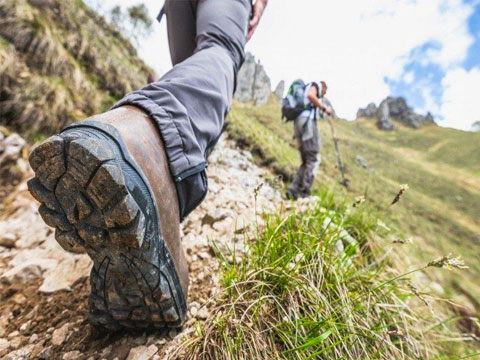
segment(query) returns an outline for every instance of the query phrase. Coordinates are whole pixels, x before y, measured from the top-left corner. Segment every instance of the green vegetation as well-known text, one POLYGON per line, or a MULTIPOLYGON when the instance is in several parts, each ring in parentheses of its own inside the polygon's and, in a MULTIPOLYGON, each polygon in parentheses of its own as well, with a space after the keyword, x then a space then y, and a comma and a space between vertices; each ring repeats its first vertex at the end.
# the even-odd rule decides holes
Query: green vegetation
POLYGON ((421 271, 442 272, 439 268, 463 268, 462 261, 449 257, 421 264, 418 260, 407 274, 395 270, 401 256, 395 251, 401 246, 411 252, 411 243, 400 241, 387 243, 379 238, 388 236, 388 232, 372 213, 357 201, 356 206, 340 201, 338 196, 320 192, 319 206, 312 207, 305 212, 295 211, 265 216, 265 226, 251 238, 245 239, 251 251, 241 262, 228 262, 222 254, 224 294, 215 301, 214 315, 202 325, 197 325, 195 336, 184 342, 178 352, 185 359, 446 359, 474 358, 480 354, 455 325, 458 316, 439 313, 435 301, 437 297, 418 291, 415 276, 421 271), (345 236, 344 228, 355 235, 355 242, 345 236))
MULTIPOLYGON (((420 262, 450 253, 462 255, 471 269, 459 275, 433 276, 433 279, 445 285, 448 294, 453 296, 466 295, 479 312, 480 287, 478 283, 480 249, 478 245, 480 230, 479 218, 480 206, 480 134, 429 126, 414 130, 397 125, 397 130, 393 132, 381 132, 376 129, 374 121, 363 119, 352 123, 336 118, 335 124, 340 142, 340 147, 347 169, 347 174, 351 181, 349 196, 363 195, 371 206, 382 212, 382 220, 394 229, 398 236, 412 236, 417 247, 415 254, 420 262), (403 202, 390 209, 384 207, 385 200, 395 194, 402 184, 408 184, 410 188, 403 202), (356 156, 362 156, 368 164, 368 169, 364 169, 356 160, 356 156)), ((280 105, 274 100, 260 109, 237 103, 228 119, 228 133, 241 144, 252 150, 260 163, 268 165, 288 180, 292 177, 300 161, 293 137, 292 123, 285 123, 280 120, 280 105)), ((334 192, 347 194, 340 184, 340 174, 336 161, 330 130, 326 121, 320 121, 319 126, 323 141, 322 160, 315 187, 317 191, 327 189, 334 192)))
POLYGON ((152 27, 153 23, 148 13, 148 10, 145 4, 140 4, 136 5, 133 5, 126 9, 125 14, 121 6, 117 5, 111 9, 109 13, 110 21, 116 28, 133 40, 137 42, 142 37, 148 36, 153 31, 152 27))
MULTIPOLYGON (((72 121, 76 121, 108 109, 115 101, 125 94, 146 84, 148 76, 153 73, 136 55, 136 50, 116 29, 108 24, 85 5, 82 0, 69 1, 51 0, 46 7, 42 2, 22 0, 0 2, 0 124, 13 128, 31 141, 56 132, 72 121)), ((137 19, 137 24, 142 20, 142 8, 138 7, 131 15, 137 19)))
MULTIPOLYGON (((267 226, 248 242, 252 252, 240 265, 224 264, 224 282, 228 292, 217 303, 217 316, 199 329, 194 340, 184 345, 191 357, 214 353, 219 349, 229 349, 222 358, 383 358, 460 358, 478 352, 480 293, 478 282, 480 250, 478 245, 480 230, 478 219, 480 212, 480 135, 432 126, 414 130, 398 125, 396 132, 380 132, 372 120, 362 119, 352 123, 336 118, 335 123, 351 186, 348 192, 341 185, 330 130, 325 121, 318 123, 323 137, 322 164, 315 185, 315 193, 320 196, 319 207, 307 213, 277 214, 267 219, 267 226), (469 268, 462 271, 426 271, 425 264, 452 253, 464 259, 469 268), (325 231, 324 222, 327 217, 351 234, 361 245, 359 249, 347 244, 345 254, 341 255, 334 251, 340 233, 325 231), (410 185, 398 204, 389 204, 403 184, 410 185), (356 156, 362 156, 368 164, 367 170, 358 163, 356 156), (365 202, 360 209, 350 206, 359 199, 365 202), (300 256, 302 260, 291 269, 292 260, 300 256)), ((251 150, 257 162, 270 167, 287 181, 293 177, 300 160, 292 134, 292 124, 280 121, 280 105, 273 100, 261 109, 236 103, 227 123, 227 132, 239 144, 251 150)))
MULTIPOLYGON (((351 186, 348 193, 341 185, 329 128, 325 122, 318 123, 323 137, 322 163, 314 189, 319 198, 317 206, 306 211, 285 211, 264 217, 265 222, 251 238, 246 238, 251 252, 240 261, 228 262, 222 254, 222 278, 226 291, 215 302, 216 312, 177 351, 186 354, 183 358, 230 359, 429 359, 449 359, 472 358, 478 353, 480 297, 478 278, 480 271, 480 133, 470 133, 430 126, 414 130, 397 125, 396 132, 378 132, 372 120, 364 119, 351 123, 337 118, 335 122, 351 186), (435 267, 463 267, 458 258, 442 257, 450 253, 463 257, 470 268, 448 272, 435 267), (389 205, 403 184, 410 185, 398 204, 389 205), (366 170, 355 159, 361 155, 369 166, 366 170), (344 235, 346 230, 354 241, 344 235)), ((80 0, 69 1, 51 0, 46 7, 38 1, 16 0, 0 3, 0 124, 13 128, 34 141, 40 141, 68 123, 105 110, 124 94, 143 85, 152 72, 136 55, 135 49, 121 33, 92 11, 80 0)), ((227 123, 228 134, 239 144, 251 150, 257 162, 270 167, 287 181, 293 177, 300 161, 291 125, 280 121, 280 105, 273 100, 260 109, 236 103, 227 123)), ((132 15, 142 21, 147 19, 140 8, 132 15)))

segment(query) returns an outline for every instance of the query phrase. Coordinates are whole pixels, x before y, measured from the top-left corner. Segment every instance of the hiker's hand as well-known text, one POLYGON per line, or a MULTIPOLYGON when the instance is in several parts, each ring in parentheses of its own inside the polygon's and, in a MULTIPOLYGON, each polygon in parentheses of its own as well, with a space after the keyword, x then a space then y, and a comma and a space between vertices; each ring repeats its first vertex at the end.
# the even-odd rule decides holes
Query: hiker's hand
POLYGON ((256 0, 256 1, 253 7, 253 15, 249 25, 249 30, 247 36, 247 42, 250 40, 259 24, 260 20, 267 5, 268 0, 256 0))
POLYGON ((333 114, 333 110, 329 105, 325 110, 325 112, 328 114, 326 115, 331 115, 333 114))

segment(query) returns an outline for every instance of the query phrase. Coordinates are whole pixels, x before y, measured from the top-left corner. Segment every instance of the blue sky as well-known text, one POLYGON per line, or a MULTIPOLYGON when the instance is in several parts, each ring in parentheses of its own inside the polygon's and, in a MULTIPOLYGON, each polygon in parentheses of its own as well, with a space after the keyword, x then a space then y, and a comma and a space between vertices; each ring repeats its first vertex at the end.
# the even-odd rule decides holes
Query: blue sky
MULTIPOLYGON (((270 0, 263 20, 258 29, 257 33, 247 47, 263 63, 275 86, 280 80, 292 81, 300 77, 306 80, 326 80, 329 84, 329 96, 340 116, 354 120, 357 109, 371 102, 379 103, 384 97, 390 95, 406 97, 409 104, 421 113, 432 112, 440 125, 468 130, 473 122, 480 120, 480 0, 270 0)), ((161 75, 171 67, 165 26, 164 22, 156 25, 154 34, 140 43, 140 55, 161 75)), ((126 6, 138 3, 138 0, 86 0, 104 12, 117 3, 126 6)), ((163 2, 159 0, 144 0, 154 18, 163 2)))
MULTIPOLYGON (((437 51, 441 50, 442 46, 441 42, 429 41, 411 50, 408 57, 409 61, 405 63, 403 75, 400 79, 392 79, 386 76, 384 81, 389 85, 390 91, 393 96, 405 96, 412 107, 425 111, 432 111, 440 124, 447 121, 445 114, 442 113, 442 102, 445 92, 442 82, 446 77, 448 70, 433 62, 423 63, 430 51, 437 51)), ((472 13, 466 20, 468 31, 471 37, 471 43, 462 62, 456 65, 459 69, 463 69, 467 74, 480 67, 480 3, 472 1, 463 1, 468 5, 472 7, 472 13)), ((471 122, 460 123, 458 120, 457 126, 461 128, 468 129, 471 122)), ((478 120, 480 120, 480 111, 472 108, 471 110, 477 112, 478 120)), ((480 105, 480 94, 477 94, 477 105, 480 105)))

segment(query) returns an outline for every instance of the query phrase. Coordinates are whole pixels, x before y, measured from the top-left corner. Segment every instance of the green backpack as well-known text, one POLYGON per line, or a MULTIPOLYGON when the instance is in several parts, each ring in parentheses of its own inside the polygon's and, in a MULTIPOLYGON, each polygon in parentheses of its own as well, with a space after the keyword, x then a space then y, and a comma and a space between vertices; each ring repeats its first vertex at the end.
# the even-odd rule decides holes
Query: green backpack
POLYGON ((282 105, 282 119, 286 119, 286 121, 290 121, 294 120, 305 110, 311 109, 311 105, 305 102, 305 91, 307 84, 301 79, 296 79, 290 86, 286 96, 283 100, 282 105))

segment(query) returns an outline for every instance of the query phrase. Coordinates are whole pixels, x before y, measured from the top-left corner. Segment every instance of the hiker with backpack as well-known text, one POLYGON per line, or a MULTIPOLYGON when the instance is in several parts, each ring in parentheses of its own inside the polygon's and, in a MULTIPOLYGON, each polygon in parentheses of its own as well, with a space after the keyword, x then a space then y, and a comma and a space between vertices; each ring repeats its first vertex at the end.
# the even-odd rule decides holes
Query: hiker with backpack
POLYGON ((313 183, 321 158, 319 153, 321 142, 320 135, 317 126, 317 118, 331 115, 333 111, 332 107, 323 102, 324 97, 328 89, 327 85, 323 80, 319 84, 315 82, 306 84, 301 80, 296 80, 291 85, 283 101, 282 110, 282 117, 288 121, 294 121, 294 136, 297 140, 302 162, 296 174, 293 183, 287 188, 287 197, 296 200, 296 199, 310 196, 313 183))

